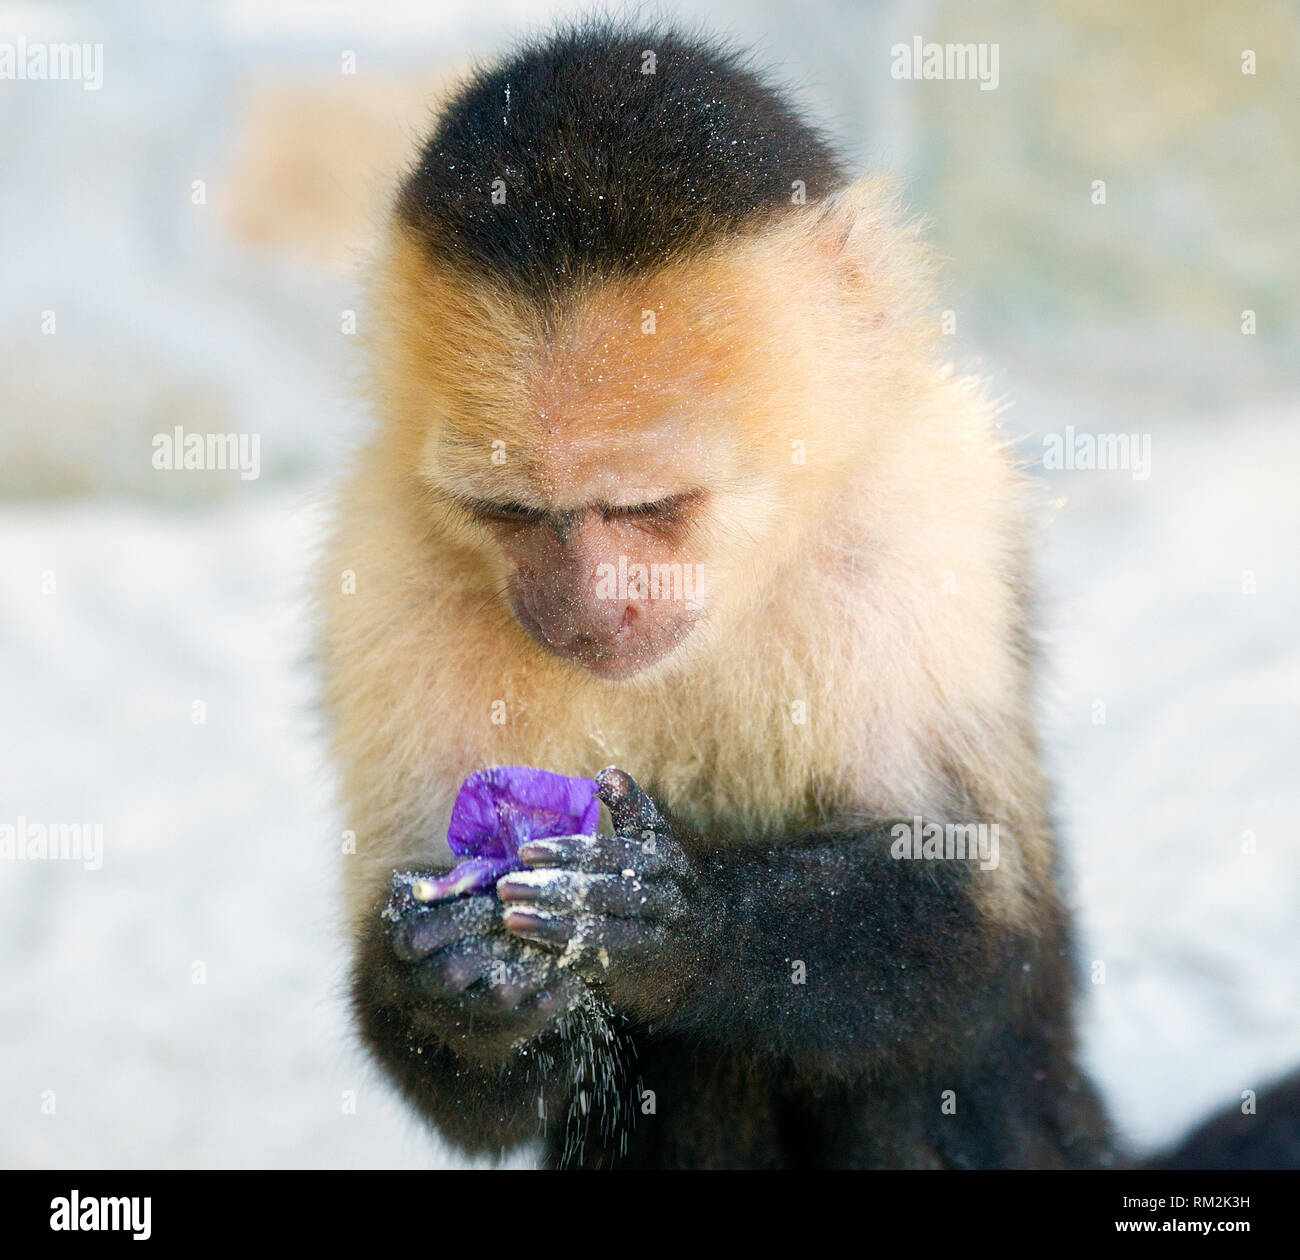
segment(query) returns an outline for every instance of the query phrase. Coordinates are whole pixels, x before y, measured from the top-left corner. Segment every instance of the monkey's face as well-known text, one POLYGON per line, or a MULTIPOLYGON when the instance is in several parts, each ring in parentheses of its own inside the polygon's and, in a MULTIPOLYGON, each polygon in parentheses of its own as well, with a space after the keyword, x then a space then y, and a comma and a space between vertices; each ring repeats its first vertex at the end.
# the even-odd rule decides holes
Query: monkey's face
POLYGON ((604 679, 626 679, 669 657, 693 634, 707 608, 716 562, 726 559, 713 527, 717 511, 728 501, 719 472, 729 445, 720 435, 705 436, 678 414, 664 411, 661 390, 646 398, 621 390, 608 357, 598 388, 576 387, 565 373, 531 383, 527 426, 517 426, 502 442, 500 463, 442 448, 439 453, 440 485, 451 494, 455 511, 474 525, 470 536, 478 543, 485 583, 498 590, 521 628, 545 651, 604 679))
POLYGON ((667 658, 693 633, 707 596, 705 557, 712 492, 708 485, 711 456, 680 423, 648 418, 634 427, 608 425, 610 412, 627 413, 627 399, 564 388, 562 398, 536 387, 532 404, 537 418, 512 462, 508 445, 503 465, 468 470, 457 492, 458 506, 471 517, 488 549, 487 566, 516 621, 542 649, 602 678, 625 679, 667 658))
POLYGON ((773 242, 643 276, 578 289, 557 311, 430 262, 423 244, 399 236, 383 283, 396 313, 380 345, 379 382, 392 427, 392 455, 403 473, 413 469, 440 509, 431 537, 437 542, 455 541, 472 569, 475 588, 502 598, 520 627, 544 650, 602 678, 625 679, 673 657, 689 639, 700 651, 725 647, 734 618, 751 609, 797 549, 800 530, 814 529, 841 495, 841 469, 867 462, 853 454, 861 445, 861 390, 836 374, 834 347, 843 319, 819 253, 773 242))
POLYGON ((626 502, 601 501, 550 511, 509 503, 479 502, 470 508, 495 539, 508 566, 508 603, 519 624, 542 648, 610 680, 627 678, 669 655, 694 629, 704 595, 701 568, 686 544, 702 497, 694 491, 626 502))

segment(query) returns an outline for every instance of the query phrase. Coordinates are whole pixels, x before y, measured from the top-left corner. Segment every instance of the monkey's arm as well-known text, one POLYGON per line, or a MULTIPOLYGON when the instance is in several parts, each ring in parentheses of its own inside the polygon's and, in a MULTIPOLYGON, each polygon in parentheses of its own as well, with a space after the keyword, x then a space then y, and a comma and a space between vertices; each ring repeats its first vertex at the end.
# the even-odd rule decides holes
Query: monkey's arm
POLYGON ((544 953, 511 937, 501 928, 501 906, 490 896, 474 896, 427 907, 410 896, 411 875, 396 875, 387 903, 370 914, 363 929, 353 973, 353 1001, 364 1038, 410 1101, 435 1123, 446 1139, 469 1153, 490 1154, 541 1137, 551 1116, 564 1120, 565 1076, 550 1069, 562 1046, 558 1026, 582 982, 558 971, 544 953))
POLYGON ((645 1026, 691 1034, 722 1047, 836 1074, 859 1071, 886 1057, 959 1054, 1001 1022, 1031 978, 1040 951, 1033 937, 1005 928, 980 908, 976 880, 997 878, 961 861, 898 860, 891 856, 888 829, 796 840, 762 849, 705 849, 689 860, 655 807, 626 774, 606 771, 599 778, 619 834, 612 838, 537 841, 522 853, 536 869, 500 881, 508 929, 554 946, 574 940, 583 946, 585 973, 619 1010, 645 1026))

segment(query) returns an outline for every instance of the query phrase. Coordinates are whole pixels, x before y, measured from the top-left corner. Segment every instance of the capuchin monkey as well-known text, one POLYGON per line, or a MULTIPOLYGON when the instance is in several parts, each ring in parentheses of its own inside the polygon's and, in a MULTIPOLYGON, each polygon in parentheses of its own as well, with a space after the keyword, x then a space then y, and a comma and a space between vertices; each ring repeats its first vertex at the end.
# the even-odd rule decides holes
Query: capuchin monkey
POLYGON ((322 651, 337 762, 357 849, 346 861, 356 1017, 370 1049, 413 1105, 462 1152, 489 1156, 537 1143, 547 1167, 1098 1167, 1115 1158, 1102 1105, 1075 1060, 1073 963, 1034 725, 1025 485, 982 386, 943 363, 926 249, 882 179, 849 180, 829 145, 737 55, 691 38, 601 24, 561 32, 474 76, 447 104, 399 192, 373 277, 370 371, 378 425, 340 496, 328 558, 322 651), (505 764, 598 778, 606 834, 531 842, 493 890, 426 905, 412 883, 452 864, 445 838, 452 800, 466 774, 505 764))

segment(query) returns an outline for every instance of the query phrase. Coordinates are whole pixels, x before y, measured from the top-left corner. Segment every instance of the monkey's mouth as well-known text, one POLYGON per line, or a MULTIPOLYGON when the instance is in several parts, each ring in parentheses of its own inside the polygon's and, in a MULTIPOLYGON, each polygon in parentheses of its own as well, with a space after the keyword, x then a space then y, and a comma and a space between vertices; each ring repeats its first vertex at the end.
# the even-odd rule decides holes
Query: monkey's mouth
POLYGON ((668 658, 690 634, 695 622, 693 614, 662 621, 653 627, 639 628, 634 624, 626 630, 614 635, 600 635, 571 630, 561 634, 549 633, 527 607, 523 600, 511 598, 511 610, 522 629, 548 654, 573 663, 594 676, 611 681, 626 680, 668 658))

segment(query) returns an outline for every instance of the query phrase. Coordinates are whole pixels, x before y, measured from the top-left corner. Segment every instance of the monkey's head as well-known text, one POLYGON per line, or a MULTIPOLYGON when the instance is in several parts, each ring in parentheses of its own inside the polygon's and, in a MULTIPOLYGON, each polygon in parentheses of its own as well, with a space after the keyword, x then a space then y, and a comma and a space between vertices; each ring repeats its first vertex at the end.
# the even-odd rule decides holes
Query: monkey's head
MULTIPOLYGON (((703 611, 706 588, 705 524, 716 483, 705 465, 717 452, 699 445, 689 423, 665 410, 666 399, 647 387, 644 350, 619 323, 623 314, 607 309, 598 319, 590 307, 562 328, 523 330, 526 311, 513 331, 521 343, 516 367, 481 380, 500 401, 478 398, 468 431, 455 425, 447 413, 426 431, 419 465, 450 516, 444 523, 470 548, 481 571, 527 633, 543 649, 603 678, 625 678, 666 657, 689 637, 703 611)), ((493 332, 509 327, 499 318, 493 332)))
POLYGON ((726 62, 660 39, 656 73, 643 74, 642 43, 609 47, 598 66, 555 43, 550 66, 506 64, 473 80, 449 106, 399 195, 377 289, 376 375, 390 457, 428 505, 430 546, 457 549, 481 607, 498 601, 540 648, 602 678, 617 679, 727 643, 732 611, 744 608, 749 626, 766 584, 787 578, 813 531, 833 548, 836 522, 853 510, 855 473, 869 465, 879 433, 862 419, 873 390, 887 395, 893 357, 882 311, 899 312, 902 295, 882 260, 903 238, 886 229, 888 193, 866 186, 847 191, 830 151, 769 88, 726 62), (589 116, 613 78, 630 105, 615 118, 589 116), (681 147, 678 136, 726 135, 726 145, 681 147), (733 89, 724 100, 710 92, 722 66, 733 89), (592 144, 593 127, 628 131, 592 144), (610 151, 628 154, 626 164, 609 166, 610 151))

